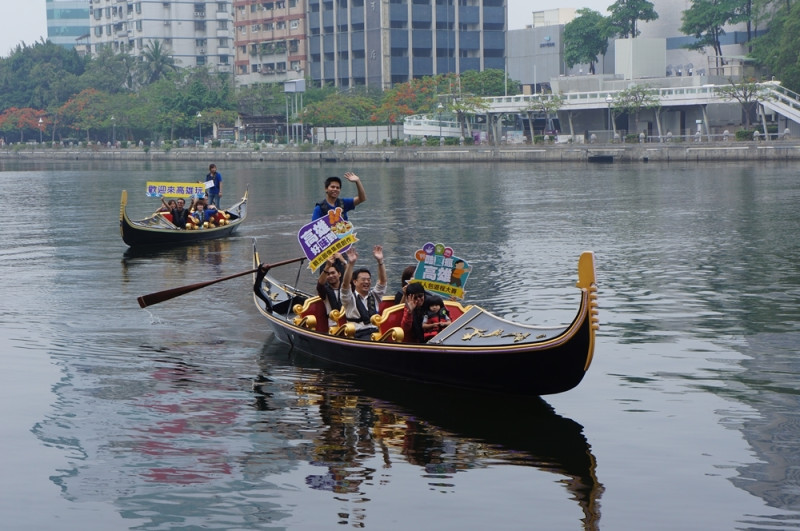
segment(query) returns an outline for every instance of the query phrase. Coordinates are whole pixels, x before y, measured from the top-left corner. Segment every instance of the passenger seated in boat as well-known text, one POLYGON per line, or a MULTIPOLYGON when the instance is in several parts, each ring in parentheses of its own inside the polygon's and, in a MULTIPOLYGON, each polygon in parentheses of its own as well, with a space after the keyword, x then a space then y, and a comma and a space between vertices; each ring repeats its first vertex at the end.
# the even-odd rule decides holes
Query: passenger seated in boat
POLYGON ((201 201, 196 204, 195 211, 189 215, 189 220, 194 227, 195 228, 207 228, 215 225, 217 212, 213 207, 206 208, 205 202, 201 201))
POLYGON ((157 212, 171 212, 175 207, 176 209, 176 201, 172 199, 168 200, 170 201, 165 201, 163 197, 161 198, 162 206, 158 208, 157 212))
POLYGON ((407 342, 418 343, 423 343, 425 340, 425 335, 422 327, 422 323, 425 316, 425 306, 426 294, 422 284, 416 282, 412 282, 405 287, 405 306, 401 325, 407 342))
POLYGON ((387 280, 382 246, 376 245, 373 249, 373 255, 378 265, 378 284, 372 289, 372 279, 370 271, 365 268, 361 268, 354 272, 354 265, 359 256, 353 246, 346 253, 346 266, 342 281, 341 298, 347 320, 355 324, 355 339, 369 339, 371 334, 379 330, 371 322, 371 316, 378 314, 381 301, 386 292, 387 280))
MULTIPOLYGON (((345 261, 341 254, 337 253, 323 265, 318 279, 317 288, 317 293, 325 305, 327 315, 330 316, 330 312, 335 309, 339 311, 342 307, 341 297, 342 275, 345 268, 345 261)), ((332 327, 339 323, 329 317, 329 326, 332 327)))
POLYGON ((394 304, 399 304, 405 302, 405 289, 408 284, 413 276, 416 268, 416 267, 412 265, 405 267, 401 275, 401 288, 396 292, 394 300, 394 304))
POLYGON ((443 300, 439 295, 431 295, 426 298, 424 307, 426 310, 422 319, 421 325, 424 336, 425 343, 434 337, 452 322, 443 300))
POLYGON ((185 207, 185 199, 181 198, 178 198, 173 209, 171 209, 172 223, 180 228, 185 228, 189 215, 189 211, 185 207))

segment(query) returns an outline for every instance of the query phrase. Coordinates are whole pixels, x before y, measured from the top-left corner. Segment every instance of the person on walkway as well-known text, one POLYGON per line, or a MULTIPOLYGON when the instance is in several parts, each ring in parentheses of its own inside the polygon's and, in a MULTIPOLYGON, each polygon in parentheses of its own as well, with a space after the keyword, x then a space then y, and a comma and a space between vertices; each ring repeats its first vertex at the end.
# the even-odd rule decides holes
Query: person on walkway
POLYGON ((325 192, 326 196, 323 200, 316 204, 312 214, 312 221, 320 218, 326 215, 328 211, 337 207, 341 207, 343 213, 342 217, 346 222, 348 219, 347 212, 355 209, 355 207, 367 199, 365 190, 358 176, 352 172, 346 172, 344 175, 345 179, 355 184, 357 188, 358 196, 354 198, 340 198, 342 183, 341 179, 337 176, 328 177, 325 181, 325 192))
POLYGON ((213 181, 213 186, 207 189, 208 197, 208 201, 209 205, 216 205, 219 209, 219 201, 222 195, 222 176, 217 170, 216 164, 209 164, 209 172, 206 177, 206 181, 213 181))
POLYGON ((386 292, 387 284, 387 277, 382 246, 376 245, 373 249, 373 254, 378 266, 378 284, 372 289, 372 279, 370 271, 364 267, 354 271, 354 267, 358 257, 355 247, 350 247, 346 254, 346 266, 342 281, 341 294, 342 305, 345 310, 346 319, 355 324, 355 339, 369 339, 371 334, 379 330, 371 322, 371 317, 379 313, 380 303, 386 292))

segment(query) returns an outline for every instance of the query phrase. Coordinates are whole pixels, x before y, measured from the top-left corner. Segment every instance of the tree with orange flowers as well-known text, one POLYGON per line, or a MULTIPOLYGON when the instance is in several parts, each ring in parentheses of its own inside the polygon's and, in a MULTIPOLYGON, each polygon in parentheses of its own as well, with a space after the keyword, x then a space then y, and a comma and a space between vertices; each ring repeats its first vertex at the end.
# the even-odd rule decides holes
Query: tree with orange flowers
POLYGON ((11 107, 3 112, 0 116, 0 130, 8 133, 18 130, 20 135, 19 142, 24 142, 24 134, 25 130, 37 129, 39 126, 38 120, 43 115, 42 111, 30 108, 21 108, 11 107))

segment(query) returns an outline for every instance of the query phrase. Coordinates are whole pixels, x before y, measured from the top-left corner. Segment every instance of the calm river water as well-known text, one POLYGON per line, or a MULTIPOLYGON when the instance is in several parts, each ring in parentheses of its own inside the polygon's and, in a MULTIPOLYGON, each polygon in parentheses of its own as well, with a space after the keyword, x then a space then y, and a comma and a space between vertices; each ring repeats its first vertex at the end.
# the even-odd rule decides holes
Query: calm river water
MULTIPOLYGON (((251 216, 235 238, 151 253, 129 253, 118 232, 120 191, 129 190, 131 214, 139 218, 156 207, 144 194, 145 181, 199 180, 210 161, 199 163, 1 163, 0 275, 3 285, 0 306, 0 402, 2 426, 0 521, 5 529, 219 529, 543 529, 800 529, 800 355, 800 179, 792 165, 730 164, 343 166, 216 162, 224 178, 223 204, 233 204, 249 187, 251 216), (593 364, 579 388, 539 400, 519 400, 419 385, 323 367, 275 342, 254 308, 249 276, 224 282, 142 310, 137 296, 249 270, 253 239, 267 262, 299 256, 296 234, 321 196, 324 177, 355 170, 364 181, 369 199, 352 214, 366 259, 373 244, 384 244, 392 291, 415 250, 428 241, 445 243, 473 263, 466 298, 510 319, 546 324, 569 321, 577 307, 576 266, 581 250, 596 252, 601 325, 593 364)), ((302 270, 299 282, 311 285, 314 276, 302 270)))

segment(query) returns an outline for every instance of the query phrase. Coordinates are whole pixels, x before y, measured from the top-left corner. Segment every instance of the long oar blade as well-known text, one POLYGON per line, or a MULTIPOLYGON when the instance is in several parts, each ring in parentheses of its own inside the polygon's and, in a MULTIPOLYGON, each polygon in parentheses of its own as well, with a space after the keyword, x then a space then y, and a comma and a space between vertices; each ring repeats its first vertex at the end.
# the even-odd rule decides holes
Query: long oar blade
MULTIPOLYGON (((161 291, 141 296, 136 298, 141 308, 160 303, 208 286, 235 278, 254 273, 259 270, 256 268, 217 279, 193 284, 185 286, 161 291)), ((307 259, 305 257, 302 257, 266 265, 267 269, 307 259)))

